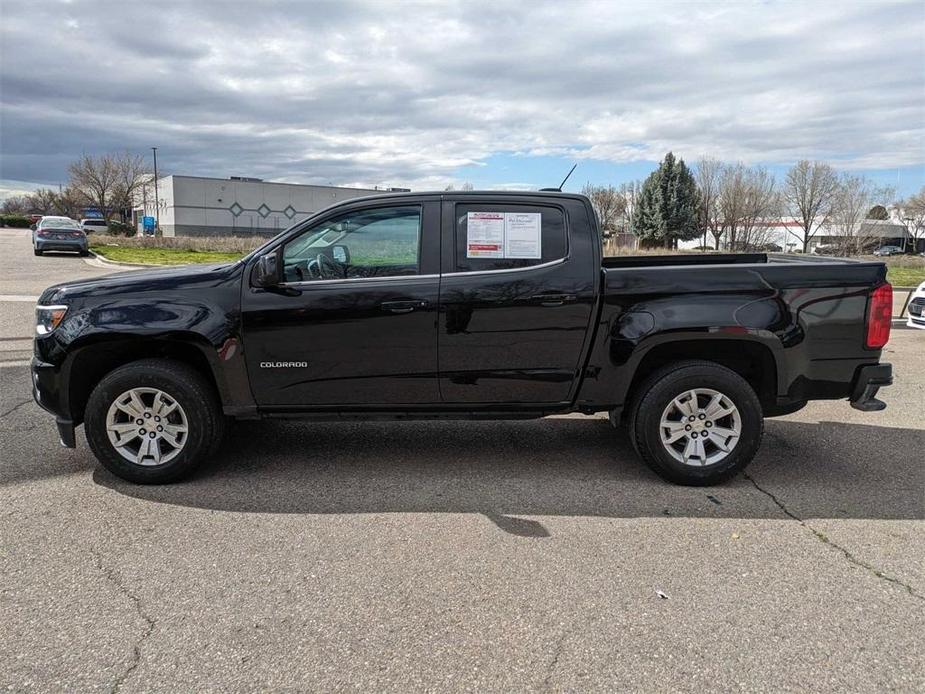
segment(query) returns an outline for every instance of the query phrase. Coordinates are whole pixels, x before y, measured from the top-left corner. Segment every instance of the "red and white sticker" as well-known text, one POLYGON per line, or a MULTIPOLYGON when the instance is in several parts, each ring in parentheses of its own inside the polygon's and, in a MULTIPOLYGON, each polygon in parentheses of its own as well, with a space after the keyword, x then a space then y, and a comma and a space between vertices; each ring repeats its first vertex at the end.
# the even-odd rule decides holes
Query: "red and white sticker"
POLYGON ((468 212, 467 217, 467 258, 504 258, 504 244, 505 214, 498 212, 468 212))

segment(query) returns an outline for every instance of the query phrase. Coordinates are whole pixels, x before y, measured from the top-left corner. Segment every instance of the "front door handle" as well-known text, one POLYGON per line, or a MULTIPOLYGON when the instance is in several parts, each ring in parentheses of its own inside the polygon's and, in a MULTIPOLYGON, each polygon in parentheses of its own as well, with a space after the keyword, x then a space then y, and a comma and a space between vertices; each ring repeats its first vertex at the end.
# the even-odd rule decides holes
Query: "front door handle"
POLYGON ((409 313, 417 309, 427 308, 427 300, 400 300, 398 301, 391 301, 383 302, 381 305, 382 310, 398 314, 409 313))
POLYGON ((531 297, 534 301, 539 301, 543 307, 549 307, 560 306, 567 302, 571 302, 576 300, 576 296, 568 294, 539 294, 531 297))

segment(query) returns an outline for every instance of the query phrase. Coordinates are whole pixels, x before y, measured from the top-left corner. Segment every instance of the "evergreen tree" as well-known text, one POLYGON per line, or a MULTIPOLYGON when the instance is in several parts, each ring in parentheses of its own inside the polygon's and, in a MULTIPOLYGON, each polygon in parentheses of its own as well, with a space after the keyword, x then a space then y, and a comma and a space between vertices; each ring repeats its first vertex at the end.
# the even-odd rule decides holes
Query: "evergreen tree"
POLYGON ((660 244, 668 248, 676 247, 677 241, 695 239, 699 234, 698 220, 699 204, 699 193, 693 176, 682 159, 676 159, 670 151, 658 168, 645 180, 633 217, 633 230, 642 243, 649 246, 660 244))

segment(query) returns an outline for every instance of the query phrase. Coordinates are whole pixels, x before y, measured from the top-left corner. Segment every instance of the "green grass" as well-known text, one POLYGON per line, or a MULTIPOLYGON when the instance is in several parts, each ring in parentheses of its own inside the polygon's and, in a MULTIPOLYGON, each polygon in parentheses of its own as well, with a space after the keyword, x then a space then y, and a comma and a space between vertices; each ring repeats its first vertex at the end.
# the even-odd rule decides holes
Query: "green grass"
POLYGON ((146 248, 122 246, 96 245, 91 245, 91 250, 98 255, 110 261, 147 265, 178 265, 198 263, 216 263, 233 261, 242 257, 243 253, 231 252, 202 251, 167 248, 146 248))
POLYGON ((888 268, 887 280, 893 285, 899 287, 915 287, 925 280, 925 267, 898 267, 894 266, 888 268))

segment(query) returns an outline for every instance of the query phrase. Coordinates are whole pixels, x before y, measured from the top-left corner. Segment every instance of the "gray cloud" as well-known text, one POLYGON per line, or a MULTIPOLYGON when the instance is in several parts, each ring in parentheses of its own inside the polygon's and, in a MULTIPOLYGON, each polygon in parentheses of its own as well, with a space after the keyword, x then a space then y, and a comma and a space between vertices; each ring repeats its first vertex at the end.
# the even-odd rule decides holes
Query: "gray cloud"
POLYGON ((481 162, 495 152, 552 153, 619 161, 658 159, 669 148, 692 158, 704 154, 730 159, 786 163, 805 156, 837 160, 842 166, 876 168, 922 164, 925 159, 925 16, 920 3, 701 4, 551 3, 523 5, 462 2, 458 4, 174 2, 5 2, 2 7, 0 95, 0 179, 52 182, 63 179, 67 163, 80 153, 160 147, 170 171, 207 175, 241 174, 302 181, 374 184, 442 185, 459 166, 481 162))

